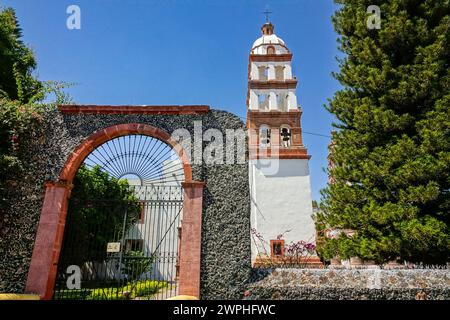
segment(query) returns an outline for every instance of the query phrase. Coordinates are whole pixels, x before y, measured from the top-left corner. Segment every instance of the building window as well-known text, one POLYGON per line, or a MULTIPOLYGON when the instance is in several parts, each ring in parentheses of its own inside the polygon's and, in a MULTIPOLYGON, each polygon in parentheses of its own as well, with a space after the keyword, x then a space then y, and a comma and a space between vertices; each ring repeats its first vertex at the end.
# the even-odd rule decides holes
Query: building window
POLYGON ((259 76, 259 80, 262 81, 267 81, 268 79, 268 72, 269 68, 265 66, 262 66, 258 67, 259 76))
POLYGON ((125 246, 125 252, 135 251, 139 251, 142 252, 144 248, 144 241, 141 239, 126 239, 125 246))
POLYGON ((291 145, 291 131, 289 127, 285 126, 283 126, 282 128, 281 126, 280 135, 281 145, 286 148, 290 147, 291 145))
POLYGON ((270 129, 268 126, 264 125, 260 127, 260 146, 264 148, 270 147, 270 129))
POLYGON ((285 245, 285 240, 279 239, 281 240, 270 240, 270 246, 271 254, 271 258, 278 257, 284 257, 285 245))
POLYGON ((266 94, 259 94, 258 97, 258 108, 263 111, 268 110, 269 106, 269 96, 266 94))
POLYGON ((275 74, 276 80, 280 81, 284 81, 284 71, 285 67, 283 66, 276 66, 275 69, 275 74))
POLYGON ((267 49, 267 53, 268 55, 272 55, 275 54, 275 50, 274 46, 268 46, 267 49))

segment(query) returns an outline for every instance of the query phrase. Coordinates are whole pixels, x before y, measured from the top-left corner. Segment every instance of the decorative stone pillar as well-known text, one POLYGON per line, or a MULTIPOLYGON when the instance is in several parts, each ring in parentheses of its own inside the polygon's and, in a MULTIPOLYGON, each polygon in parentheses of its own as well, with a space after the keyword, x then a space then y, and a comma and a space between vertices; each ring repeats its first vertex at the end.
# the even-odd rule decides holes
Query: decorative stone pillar
POLYGON ((292 79, 292 68, 290 63, 286 63, 284 67, 284 79, 287 80, 292 79))
POLYGON ((254 90, 250 90, 249 101, 249 108, 252 110, 258 110, 259 108, 259 98, 257 94, 256 94, 254 90))
POLYGON ((268 79, 269 81, 274 80, 276 79, 276 75, 275 66, 272 64, 270 64, 268 68, 268 79))
POLYGON ((294 110, 298 110, 297 99, 296 95, 294 91, 290 91, 288 95, 288 100, 287 105, 288 103, 288 109, 289 111, 294 110))
POLYGON ((43 299, 47 300, 52 298, 53 290, 56 278, 58 261, 61 248, 68 206, 68 201, 73 184, 61 181, 56 182, 45 182, 46 191, 38 228, 25 290, 26 293, 38 294, 43 299))
POLYGON ((273 91, 272 90, 269 94, 269 110, 272 111, 276 111, 278 110, 277 101, 277 96, 275 92, 273 91))
POLYGON ((191 182, 182 182, 184 193, 182 227, 180 253, 180 260, 179 294, 194 296, 200 299, 200 287, 201 245, 202 208, 203 204, 203 189, 206 183, 193 181, 191 182))
POLYGON ((254 62, 253 64, 252 62, 250 71, 251 73, 251 80, 258 80, 259 78, 259 74, 258 67, 254 62))

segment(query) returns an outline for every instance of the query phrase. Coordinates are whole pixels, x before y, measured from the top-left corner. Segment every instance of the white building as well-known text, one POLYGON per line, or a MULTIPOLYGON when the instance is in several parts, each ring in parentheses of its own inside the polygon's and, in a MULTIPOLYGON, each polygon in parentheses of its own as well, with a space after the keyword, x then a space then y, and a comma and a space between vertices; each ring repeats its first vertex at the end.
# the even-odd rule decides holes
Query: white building
POLYGON ((183 168, 181 161, 177 158, 163 161, 160 173, 155 180, 151 180, 127 179, 132 188, 136 197, 141 201, 142 207, 141 216, 138 222, 130 227, 127 232, 124 239, 124 252, 135 251, 140 251, 147 257, 153 257, 153 262, 151 272, 142 275, 142 278, 156 280, 175 281, 177 278, 177 267, 179 247, 179 239, 180 235, 179 230, 183 214, 182 210, 183 190, 181 185, 183 168))
POLYGON ((252 258, 254 262, 258 254, 279 255, 275 246, 280 234, 286 245, 298 241, 315 242, 315 227, 313 219, 309 167, 308 162, 310 158, 303 143, 300 121, 302 112, 298 105, 296 93, 297 81, 292 72, 292 54, 286 46, 283 40, 274 34, 274 26, 270 23, 265 23, 262 28, 263 35, 255 41, 250 52, 249 61, 247 104, 247 126, 250 132, 249 139, 250 160, 249 165, 249 175, 251 198, 251 226, 265 241, 265 248, 253 233, 252 238, 252 258))

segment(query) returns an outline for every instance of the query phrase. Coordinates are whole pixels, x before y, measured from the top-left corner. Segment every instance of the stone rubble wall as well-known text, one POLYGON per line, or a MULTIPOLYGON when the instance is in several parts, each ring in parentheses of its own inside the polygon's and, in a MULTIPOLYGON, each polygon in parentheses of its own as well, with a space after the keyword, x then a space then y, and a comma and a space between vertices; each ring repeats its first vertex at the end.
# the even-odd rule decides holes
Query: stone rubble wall
POLYGON ((400 300, 413 300, 419 298, 445 300, 450 299, 450 269, 394 269, 390 270, 380 269, 367 269, 355 270, 341 269, 337 270, 329 269, 287 269, 279 268, 275 269, 264 269, 254 270, 253 281, 249 286, 247 292, 247 299, 318 300, 367 300, 371 299, 380 300, 389 299, 400 300))
MULTIPOLYGON (((44 195, 44 181, 56 181, 60 172, 72 151, 85 139, 96 131, 114 125, 128 123, 142 123, 157 127, 170 134, 177 129, 187 129, 193 136, 194 128, 194 121, 202 121, 204 132, 211 128, 218 129, 225 135, 227 129, 245 129, 245 124, 236 116, 228 112, 215 110, 199 115, 135 115, 115 114, 106 115, 82 114, 62 114, 56 110, 51 110, 44 118, 40 132, 33 135, 27 145, 26 166, 24 174, 11 183, 11 199, 13 204, 8 212, 2 212, 4 218, 0 226, 0 292, 23 293, 25 286, 44 195)), ((248 176, 248 162, 242 164, 228 165, 224 164, 208 165, 204 163, 192 166, 194 180, 206 182, 203 201, 201 268, 201 297, 205 299, 237 299, 241 298, 247 284, 251 269, 250 244, 250 206, 248 176)), ((246 153, 246 143, 240 151, 246 153)))

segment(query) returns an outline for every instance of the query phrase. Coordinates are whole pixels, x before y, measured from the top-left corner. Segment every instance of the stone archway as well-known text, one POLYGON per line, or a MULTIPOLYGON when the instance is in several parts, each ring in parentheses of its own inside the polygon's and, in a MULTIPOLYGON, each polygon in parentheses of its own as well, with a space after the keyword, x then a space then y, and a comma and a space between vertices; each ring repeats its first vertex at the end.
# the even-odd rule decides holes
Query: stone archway
POLYGON ((170 145, 180 158, 183 164, 185 180, 182 184, 184 190, 183 211, 183 231, 181 235, 180 260, 179 293, 185 295, 200 296, 200 259, 203 192, 204 182, 192 181, 192 168, 185 152, 177 142, 172 140, 169 134, 162 129, 146 124, 132 123, 114 125, 98 131, 86 138, 70 155, 60 173, 57 181, 49 181, 45 183, 45 195, 26 285, 26 292, 39 294, 42 299, 51 299, 57 272, 57 268, 64 232, 69 199, 72 187, 72 182, 78 169, 86 157, 97 147, 105 142, 118 137, 133 134, 147 135, 160 140, 170 145))

